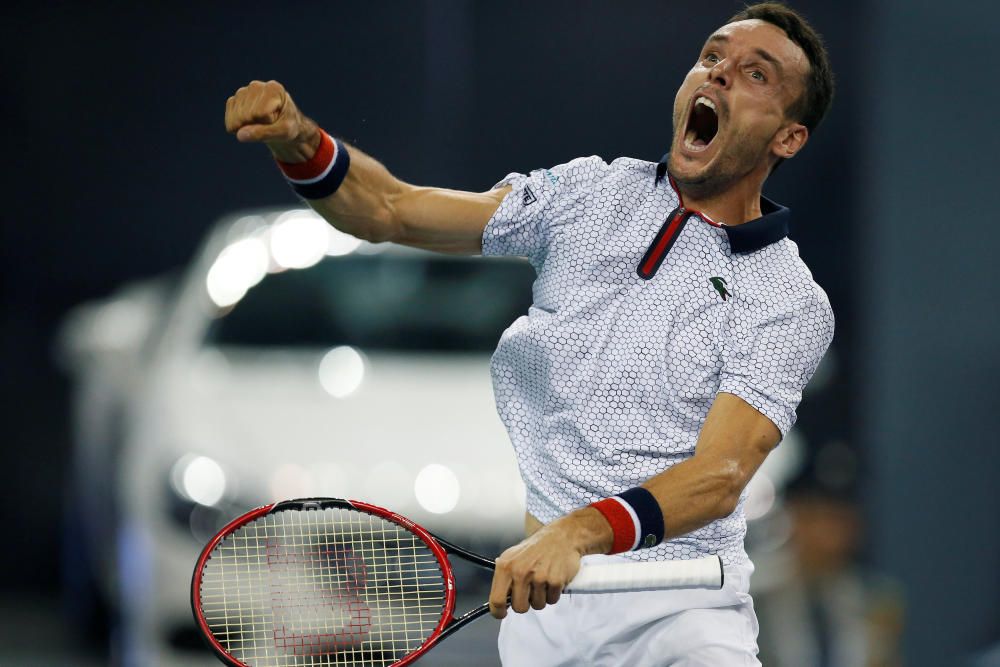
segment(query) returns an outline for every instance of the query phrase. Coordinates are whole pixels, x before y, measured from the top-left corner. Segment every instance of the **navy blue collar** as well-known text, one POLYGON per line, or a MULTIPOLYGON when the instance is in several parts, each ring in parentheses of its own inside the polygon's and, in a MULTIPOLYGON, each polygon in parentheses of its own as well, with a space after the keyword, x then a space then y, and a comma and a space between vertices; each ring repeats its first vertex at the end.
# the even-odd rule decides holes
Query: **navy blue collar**
MULTIPOLYGON (((733 253, 746 253, 758 250, 788 236, 791 213, 789 209, 761 195, 760 201, 762 216, 753 220, 737 225, 721 225, 727 235, 733 253)), ((667 174, 668 153, 662 157, 657 166, 655 184, 659 184, 667 174)), ((681 198, 679 191, 671 178, 670 183, 681 198)))

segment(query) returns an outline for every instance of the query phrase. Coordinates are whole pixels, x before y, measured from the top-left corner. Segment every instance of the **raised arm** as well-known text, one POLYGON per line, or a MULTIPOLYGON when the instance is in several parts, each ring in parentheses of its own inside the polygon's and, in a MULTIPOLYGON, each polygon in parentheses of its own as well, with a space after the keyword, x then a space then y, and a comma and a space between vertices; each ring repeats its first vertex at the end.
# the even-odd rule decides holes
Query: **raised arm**
MULTIPOLYGON (((341 185, 333 195, 320 199, 307 199, 309 205, 339 230, 372 242, 388 241, 441 252, 468 254, 480 254, 484 228, 510 188, 504 188, 483 193, 476 193, 411 185, 396 178, 379 162, 349 144, 350 166, 341 185)), ((311 159, 320 145, 321 131, 316 123, 301 113, 284 87, 276 81, 253 81, 226 100, 225 128, 242 142, 265 143, 277 161, 291 164, 304 163, 311 159)))

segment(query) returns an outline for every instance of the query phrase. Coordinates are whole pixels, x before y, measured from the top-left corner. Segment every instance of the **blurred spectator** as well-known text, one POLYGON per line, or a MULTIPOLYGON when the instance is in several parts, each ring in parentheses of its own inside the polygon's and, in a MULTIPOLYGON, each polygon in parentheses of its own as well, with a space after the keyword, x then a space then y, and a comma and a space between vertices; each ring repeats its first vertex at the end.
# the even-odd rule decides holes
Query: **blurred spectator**
POLYGON ((857 458, 848 446, 835 442, 822 447, 786 489, 786 510, 790 524, 790 539, 779 553, 759 560, 758 574, 754 578, 754 597, 760 623, 760 660, 768 667, 895 667, 901 664, 900 643, 903 621, 903 606, 899 588, 891 581, 858 562, 863 532, 862 519, 857 502, 857 458))
POLYGON ((969 663, 969 667, 1000 667, 1000 641, 990 648, 974 657, 969 663))

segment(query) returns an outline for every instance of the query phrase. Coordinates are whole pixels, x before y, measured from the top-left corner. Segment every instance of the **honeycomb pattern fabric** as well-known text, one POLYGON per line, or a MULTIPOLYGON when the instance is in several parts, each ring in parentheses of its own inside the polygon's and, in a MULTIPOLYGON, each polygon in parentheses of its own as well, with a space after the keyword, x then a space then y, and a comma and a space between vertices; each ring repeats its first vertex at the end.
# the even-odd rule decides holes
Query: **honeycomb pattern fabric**
MULTIPOLYGON (((656 180, 656 163, 621 157, 610 164, 595 155, 525 175, 512 172, 495 186, 513 186, 484 230, 482 254, 526 256, 537 271, 531 308, 505 331, 492 358, 491 369, 498 411, 512 442, 527 489, 527 510, 545 524, 577 508, 632 487, 693 455, 700 429, 718 391, 737 394, 774 422, 784 436, 793 423, 801 392, 833 338, 833 315, 827 298, 799 257, 796 244, 785 237, 751 252, 732 252, 726 229, 694 215, 687 221, 656 274, 647 281, 637 275, 637 266, 667 216, 679 206, 679 197, 668 179, 656 180)), ((718 553, 727 565, 745 563, 745 492, 733 514, 691 533, 627 555, 636 560, 688 559, 718 553)))

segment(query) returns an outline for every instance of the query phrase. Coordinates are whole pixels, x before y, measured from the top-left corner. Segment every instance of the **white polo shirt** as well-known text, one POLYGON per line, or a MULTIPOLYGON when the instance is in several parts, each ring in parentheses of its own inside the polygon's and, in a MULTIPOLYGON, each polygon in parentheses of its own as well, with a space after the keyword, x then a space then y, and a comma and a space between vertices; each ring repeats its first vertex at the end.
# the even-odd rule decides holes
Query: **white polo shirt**
MULTIPOLYGON (((789 210, 762 198, 763 217, 734 227, 719 225, 684 209, 662 163, 620 157, 609 165, 596 155, 526 175, 511 173, 494 187, 513 186, 484 230, 482 254, 526 256, 537 271, 531 308, 503 333, 490 365, 498 411, 511 439, 526 486, 528 511, 544 523, 594 501, 631 488, 694 454, 699 432, 718 391, 738 395, 770 419, 784 435, 792 425, 802 391, 833 338, 834 321, 829 302, 787 236, 789 210)), ((627 555, 637 560, 688 559, 717 553, 728 566, 745 562, 745 492, 734 513, 691 533, 627 555)))

